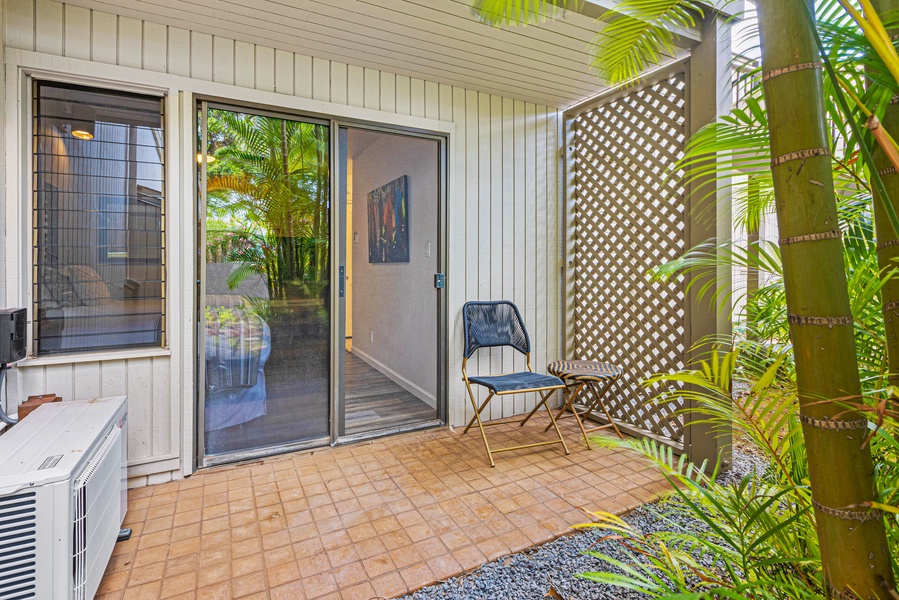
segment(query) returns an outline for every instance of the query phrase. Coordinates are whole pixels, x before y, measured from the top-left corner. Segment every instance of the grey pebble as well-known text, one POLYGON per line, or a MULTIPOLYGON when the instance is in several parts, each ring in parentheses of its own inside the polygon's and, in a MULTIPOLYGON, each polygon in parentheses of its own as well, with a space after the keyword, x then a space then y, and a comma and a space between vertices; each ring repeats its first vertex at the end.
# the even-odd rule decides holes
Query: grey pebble
MULTIPOLYGON (((627 561, 629 557, 623 551, 621 545, 611 540, 600 541, 608 532, 597 529, 589 529, 567 535, 540 546, 490 562, 473 571, 421 589, 411 595, 403 596, 404 600, 544 600, 552 587, 563 600, 634 600, 647 598, 642 594, 589 581, 575 576, 579 573, 608 569, 609 565, 602 560, 583 554, 588 550, 593 550, 627 561)), ((631 525, 645 533, 670 529, 679 526, 696 529, 697 523, 673 523, 670 517, 663 520, 653 509, 653 505, 646 505, 623 517, 631 525)), ((732 468, 718 478, 720 482, 734 482, 753 472, 762 473, 766 465, 760 458, 734 450, 732 468)))

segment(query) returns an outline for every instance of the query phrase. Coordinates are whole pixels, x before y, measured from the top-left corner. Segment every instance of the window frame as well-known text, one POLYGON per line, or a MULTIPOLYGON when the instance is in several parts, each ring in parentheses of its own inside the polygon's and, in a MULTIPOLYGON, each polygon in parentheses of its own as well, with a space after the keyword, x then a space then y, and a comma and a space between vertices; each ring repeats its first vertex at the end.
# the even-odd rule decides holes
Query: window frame
POLYGON ((180 122, 173 118, 179 109, 175 89, 136 85, 121 81, 99 80, 54 72, 42 72, 21 67, 16 75, 19 79, 20 121, 18 145, 21 149, 20 169, 22 202, 20 206, 21 216, 22 268, 20 294, 23 306, 27 307, 29 318, 27 326, 27 356, 22 365, 78 363, 144 357, 171 356, 169 324, 173 305, 169 298, 168 283, 171 252, 168 225, 173 193, 177 188, 173 179, 173 152, 178 151, 170 145, 179 138, 173 130, 180 122), (38 237, 34 222, 37 198, 35 191, 37 179, 35 172, 36 162, 34 143, 35 112, 38 83, 53 85, 82 87, 102 93, 143 95, 160 99, 162 139, 165 156, 162 164, 163 182, 160 231, 161 241, 161 272, 160 293, 162 301, 159 344, 115 348, 99 347, 93 350, 68 351, 40 353, 37 335, 37 274, 36 253, 38 237))

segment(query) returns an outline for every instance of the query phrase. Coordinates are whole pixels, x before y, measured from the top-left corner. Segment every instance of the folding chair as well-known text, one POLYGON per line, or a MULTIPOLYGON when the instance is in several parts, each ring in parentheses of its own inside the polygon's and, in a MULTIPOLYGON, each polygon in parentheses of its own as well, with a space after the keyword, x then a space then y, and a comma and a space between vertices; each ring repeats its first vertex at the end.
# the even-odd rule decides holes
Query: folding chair
POLYGON ((491 467, 495 467, 492 453, 557 444, 562 444, 566 455, 570 453, 547 401, 555 391, 566 387, 562 380, 554 376, 534 373, 530 361, 530 341, 517 307, 509 301, 494 301, 490 302, 468 302, 463 307, 463 316, 465 345, 462 366, 462 374, 475 414, 464 430, 463 435, 477 422, 491 467), (536 391, 542 399, 519 425, 524 425, 542 405, 545 409, 559 439, 496 449, 490 449, 484 426, 499 424, 501 422, 483 423, 481 413, 494 397, 536 391), (527 357, 527 372, 469 377, 466 370, 467 361, 479 348, 500 347, 510 346, 527 357), (486 387, 489 391, 487 398, 478 406, 471 384, 486 387))

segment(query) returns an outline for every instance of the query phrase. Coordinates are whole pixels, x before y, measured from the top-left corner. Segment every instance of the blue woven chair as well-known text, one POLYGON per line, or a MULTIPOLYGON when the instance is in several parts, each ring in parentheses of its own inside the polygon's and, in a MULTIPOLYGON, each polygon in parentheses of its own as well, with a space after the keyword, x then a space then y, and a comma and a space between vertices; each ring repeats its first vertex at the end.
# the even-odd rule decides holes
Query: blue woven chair
POLYGON ((475 413, 463 432, 467 433, 474 423, 478 425, 491 467, 495 467, 492 453, 557 444, 562 444, 566 455, 570 453, 559 429, 552 411, 547 402, 554 391, 566 388, 563 381, 557 377, 533 372, 530 359, 530 340, 517 307, 509 301, 493 301, 489 302, 468 302, 463 307, 463 316, 465 345, 462 366, 462 375, 475 413), (542 399, 519 425, 524 425, 537 411, 541 406, 545 408, 558 437, 557 440, 544 441, 523 445, 493 449, 489 445, 484 426, 501 423, 483 423, 481 413, 494 397, 536 391, 542 399), (528 372, 468 377, 466 369, 467 361, 479 348, 510 347, 526 356, 528 372), (471 385, 478 385, 489 389, 488 397, 478 406, 471 385))

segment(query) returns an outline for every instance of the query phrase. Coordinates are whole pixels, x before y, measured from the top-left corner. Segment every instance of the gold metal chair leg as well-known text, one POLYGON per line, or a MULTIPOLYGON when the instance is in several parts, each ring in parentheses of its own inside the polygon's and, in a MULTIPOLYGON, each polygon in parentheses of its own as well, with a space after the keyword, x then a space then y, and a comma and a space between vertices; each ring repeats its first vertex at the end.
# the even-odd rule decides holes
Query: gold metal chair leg
MULTIPOLYGON (((571 394, 564 408, 569 408, 578 426, 582 433, 587 449, 590 451, 591 447, 587 433, 580 415, 575 407, 573 403, 577 396, 583 389, 584 387, 588 385, 587 382, 581 382, 579 386, 576 388, 575 392, 571 394)), ((560 417, 557 414, 557 419, 560 417)))
POLYGON ((463 432, 465 435, 475 419, 477 422, 482 439, 491 467, 495 467, 495 463, 492 457, 492 453, 488 443, 483 423, 480 417, 480 413, 487 405, 492 398, 494 394, 492 390, 479 409, 478 407, 469 383, 465 381, 470 400, 475 412, 474 419, 468 424, 463 432))
MULTIPOLYGON (((527 422, 537 411, 541 406, 542 402, 538 402, 535 406, 530 413, 518 424, 523 427, 527 422)), ((542 392, 538 392, 542 399, 543 395, 542 392)), ((555 390, 550 390, 553 391, 555 390)))
MULTIPOLYGON (((572 393, 569 387, 566 387, 563 392, 566 400, 558 411, 555 416, 556 420, 560 420, 566 410, 570 409, 575 415, 576 413, 573 407, 574 402, 586 384, 585 382, 579 382, 572 393)), ((544 432, 549 431, 551 424, 545 427, 544 432)))
MULTIPOLYGON (((492 391, 488 396, 479 408, 474 404, 474 400, 472 399, 473 406, 475 407, 476 415, 479 415, 485 409, 487 405, 494 395, 492 391)), ((476 416, 469 421, 466 427, 463 431, 463 434, 467 433, 476 420, 476 416)))
POLYGON ((541 391, 540 394, 543 399, 541 403, 546 409, 550 419, 551 423, 555 430, 564 449, 566 455, 570 455, 570 452, 554 417, 552 410, 548 404, 548 400, 555 390, 550 390, 545 397, 541 391))
POLYGON ((599 405, 611 425, 620 439, 624 438, 613 418, 611 416, 605 404, 602 399, 617 380, 611 380, 604 388, 601 393, 598 393, 595 386, 591 386, 591 390, 595 398, 595 402, 592 406, 591 411, 595 408, 597 404, 599 405))

